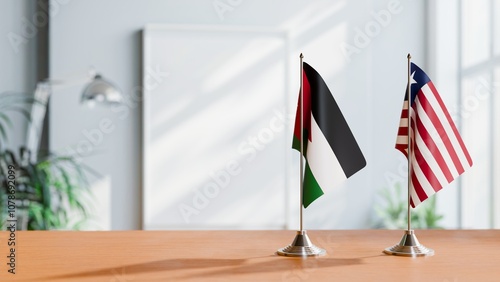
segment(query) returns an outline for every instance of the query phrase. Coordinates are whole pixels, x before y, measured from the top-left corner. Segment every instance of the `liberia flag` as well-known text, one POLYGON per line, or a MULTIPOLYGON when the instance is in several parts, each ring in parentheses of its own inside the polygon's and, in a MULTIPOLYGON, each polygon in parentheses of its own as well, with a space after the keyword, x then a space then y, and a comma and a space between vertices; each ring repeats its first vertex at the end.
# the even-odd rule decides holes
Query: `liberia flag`
MULTIPOLYGON (((303 123, 304 151, 303 155, 307 161, 304 173, 303 194, 303 204, 306 208, 315 200, 323 194, 323 190, 337 185, 367 165, 365 159, 347 123, 326 84, 318 73, 307 63, 303 63, 303 78, 304 118, 303 123)), ((292 147, 300 152, 301 133, 300 95, 296 116, 293 143, 292 147)))
POLYGON ((406 93, 402 111, 396 144, 396 148, 408 157, 408 137, 410 133, 410 164, 411 168, 410 175, 410 205, 415 207, 458 177, 468 168, 472 166, 472 160, 453 121, 433 83, 423 71, 416 65, 411 62, 411 112, 409 108, 408 93, 406 93), (408 129, 408 119, 409 111, 411 115, 410 131, 408 129))

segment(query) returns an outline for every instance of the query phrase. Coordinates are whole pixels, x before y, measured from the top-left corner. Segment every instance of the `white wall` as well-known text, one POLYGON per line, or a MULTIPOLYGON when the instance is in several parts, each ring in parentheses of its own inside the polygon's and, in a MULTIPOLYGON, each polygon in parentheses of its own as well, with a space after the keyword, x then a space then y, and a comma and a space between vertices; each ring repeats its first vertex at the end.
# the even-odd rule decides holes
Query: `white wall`
MULTIPOLYGON (((425 30, 424 1, 313 1, 243 1, 207 0, 173 1, 65 0, 57 15, 53 16, 50 28, 50 68, 52 77, 72 76, 92 66, 119 85, 128 100, 128 106, 119 111, 105 108, 87 109, 78 105, 80 90, 77 86, 53 94, 51 102, 51 147, 55 150, 71 150, 83 152, 85 162, 103 175, 95 180, 97 228, 108 229, 137 229, 141 227, 141 139, 140 98, 136 99, 141 82, 141 31, 147 23, 164 23, 210 25, 237 25, 288 29, 293 40, 291 54, 305 53, 308 62, 319 71, 331 89, 363 151, 368 163, 367 167, 334 191, 329 191, 305 211, 306 228, 313 229, 322 228, 335 229, 366 228, 370 227, 377 190, 390 185, 387 175, 397 175, 399 165, 404 159, 394 148, 406 81, 406 54, 410 51, 418 64, 425 68, 425 30), (377 15, 388 9, 388 2, 393 2, 389 19, 376 23, 377 15), (104 133, 98 126, 104 119, 112 123, 112 132, 104 133), (351 44, 352 56, 345 56, 340 48, 351 44), (371 30, 373 37, 362 38, 361 30, 371 30), (228 9, 217 11, 216 6, 228 9)), ((297 84, 291 86, 291 104, 295 104, 297 84)), ((296 205, 291 205, 292 222, 296 222, 296 205)))
MULTIPOLYGON (((35 1, 2 0, 0 3, 1 7, 0 12, 0 92, 8 92, 25 93, 32 95, 36 82, 36 30, 29 28, 32 18, 35 13, 35 1)), ((24 144, 24 139, 26 131, 26 119, 18 114, 8 113, 15 125, 9 134, 8 147, 16 150, 19 146, 24 144)))
MULTIPOLYGON (((458 6, 460 2, 447 0, 445 1, 433 2, 429 5, 428 9, 431 21, 428 28, 429 36, 429 65, 428 74, 439 89, 440 93, 447 103, 448 108, 453 115, 456 122, 460 122, 459 117, 459 94, 460 92, 458 71, 460 70, 459 61, 460 54, 459 49, 460 44, 458 27, 459 23, 458 6)), ((461 177, 459 180, 455 181, 447 188, 436 195, 440 212, 444 217, 442 224, 446 228, 457 228, 461 227, 461 221, 459 213, 461 209, 460 204, 460 195, 459 197, 461 177)))
POLYGON ((498 81, 495 69, 498 69, 497 52, 498 44, 495 40, 498 27, 494 15, 498 10, 490 11, 490 3, 498 3, 495 1, 458 1, 447 0, 433 2, 428 6, 433 21, 430 25, 429 61, 434 63, 431 69, 433 80, 448 106, 449 111, 457 124, 459 130, 473 160, 473 166, 437 196, 440 212, 444 215, 443 226, 447 228, 482 229, 499 227, 498 222, 500 215, 498 208, 500 186, 498 184, 498 141, 498 112, 499 106, 496 94, 498 81))

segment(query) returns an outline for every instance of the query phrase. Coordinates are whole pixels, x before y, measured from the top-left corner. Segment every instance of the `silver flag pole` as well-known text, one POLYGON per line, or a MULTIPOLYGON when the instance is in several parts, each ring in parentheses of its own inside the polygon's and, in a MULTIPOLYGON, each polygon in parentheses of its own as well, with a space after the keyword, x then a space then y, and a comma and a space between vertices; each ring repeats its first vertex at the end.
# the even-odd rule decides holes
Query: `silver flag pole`
POLYGON ((303 73, 303 55, 301 52, 300 57, 300 92, 299 96, 300 101, 299 105, 300 109, 299 113, 300 115, 300 169, 299 175, 300 175, 300 221, 300 228, 296 235, 292 244, 278 250, 276 254, 283 256, 302 257, 326 255, 326 251, 314 245, 309 238, 306 231, 303 228, 303 197, 304 163, 303 159, 305 158, 304 149, 304 136, 303 132, 304 126, 304 116, 303 73))
POLYGON ((412 154, 413 154, 411 146, 411 114, 412 108, 411 101, 412 103, 411 88, 411 55, 407 54, 408 64, 408 80, 407 84, 408 106, 408 140, 407 144, 408 158, 408 177, 407 184, 408 182, 407 222, 407 229, 399 244, 386 248, 383 252, 390 255, 405 256, 411 257, 430 256, 434 255, 434 250, 427 248, 421 244, 419 242, 411 227, 411 209, 410 204, 411 194, 411 174, 412 154))

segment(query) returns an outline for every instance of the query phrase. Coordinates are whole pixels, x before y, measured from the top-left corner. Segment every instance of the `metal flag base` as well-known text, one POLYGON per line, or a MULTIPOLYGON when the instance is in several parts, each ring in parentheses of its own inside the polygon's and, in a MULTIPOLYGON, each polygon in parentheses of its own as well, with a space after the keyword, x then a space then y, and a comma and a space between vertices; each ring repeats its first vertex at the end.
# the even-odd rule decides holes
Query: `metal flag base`
POLYGON ((434 256, 434 250, 427 248, 420 244, 413 230, 406 230, 399 244, 393 246, 385 249, 383 252, 390 255, 405 256, 413 257, 428 256, 434 256))
POLYGON ((321 256, 326 254, 326 251, 316 246, 312 243, 307 235, 306 230, 297 231, 297 235, 292 243, 286 247, 282 248, 277 251, 277 254, 283 256, 303 257, 312 256, 321 256))

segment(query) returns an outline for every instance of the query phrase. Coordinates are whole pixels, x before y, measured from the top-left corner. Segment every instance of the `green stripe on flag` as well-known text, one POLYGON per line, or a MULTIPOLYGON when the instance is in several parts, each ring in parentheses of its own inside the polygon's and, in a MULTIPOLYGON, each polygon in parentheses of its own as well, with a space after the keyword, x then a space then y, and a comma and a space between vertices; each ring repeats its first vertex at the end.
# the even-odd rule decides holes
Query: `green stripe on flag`
POLYGON ((295 136, 293 136, 292 144, 292 148, 300 152, 300 142, 299 138, 298 138, 295 136))
MULTIPOLYGON (((299 137, 294 135, 293 137, 292 144, 292 148, 300 152, 301 150, 301 145, 299 137)), ((308 134, 306 129, 303 130, 304 139, 305 141, 303 145, 304 147, 304 155, 307 154, 307 150, 308 140, 307 138, 308 134)))
MULTIPOLYGON (((323 190, 321 188, 317 182, 310 168, 306 157, 306 165, 304 174, 303 195, 303 203, 305 209, 315 200, 324 194, 323 190)), ((300 140, 294 135, 292 143, 292 148, 298 150, 300 153, 300 140)), ((304 151, 307 152, 307 143, 304 143, 304 151)), ((306 136, 308 134, 303 134, 306 136)))
POLYGON ((324 193, 313 175, 308 163, 306 161, 306 166, 304 175, 303 196, 303 202, 304 208, 306 208, 315 200, 324 194, 324 193))

